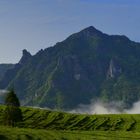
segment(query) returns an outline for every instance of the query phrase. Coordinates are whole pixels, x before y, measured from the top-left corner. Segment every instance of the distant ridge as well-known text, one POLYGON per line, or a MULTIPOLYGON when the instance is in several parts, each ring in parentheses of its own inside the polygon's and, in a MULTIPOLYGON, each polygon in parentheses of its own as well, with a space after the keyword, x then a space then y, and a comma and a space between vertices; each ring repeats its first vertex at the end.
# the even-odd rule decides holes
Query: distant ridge
POLYGON ((44 50, 40 50, 37 54, 32 56, 27 50, 23 50, 23 56, 19 62, 19 63, 15 65, 13 69, 7 71, 4 76, 0 82, 0 86, 2 89, 5 88, 14 87, 23 105, 31 105, 47 107, 52 108, 70 109, 74 108, 80 104, 89 104, 92 98, 93 102, 95 102, 98 100, 102 100, 103 102, 118 101, 123 103, 122 108, 129 108, 134 102, 139 100, 140 96, 140 43, 136 43, 125 36, 115 35, 108 35, 98 30, 94 27, 90 26, 77 33, 73 34, 63 41, 58 43, 54 46, 44 50))
POLYGON ((0 79, 2 79, 7 70, 12 69, 14 66, 14 64, 0 64, 0 79))

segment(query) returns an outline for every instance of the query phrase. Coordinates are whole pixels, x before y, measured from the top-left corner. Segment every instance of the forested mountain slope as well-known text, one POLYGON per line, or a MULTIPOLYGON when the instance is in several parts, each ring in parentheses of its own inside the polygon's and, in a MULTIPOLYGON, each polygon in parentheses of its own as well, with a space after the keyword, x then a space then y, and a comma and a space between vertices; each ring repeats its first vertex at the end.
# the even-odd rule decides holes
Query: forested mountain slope
POLYGON ((75 107, 80 104, 85 104, 89 103, 92 98, 94 102, 98 99, 108 102, 113 100, 116 101, 122 101, 124 104, 124 108, 133 105, 131 104, 140 99, 140 44, 130 40, 126 36, 114 35, 109 35, 105 34, 91 26, 83 30, 70 36, 65 40, 56 44, 52 47, 40 51, 36 54, 32 56, 27 50, 23 50, 23 56, 19 62, 13 69, 7 71, 4 77, 0 82, 0 88, 14 87, 17 94, 24 105, 46 106, 51 108, 55 108, 70 109, 75 107))

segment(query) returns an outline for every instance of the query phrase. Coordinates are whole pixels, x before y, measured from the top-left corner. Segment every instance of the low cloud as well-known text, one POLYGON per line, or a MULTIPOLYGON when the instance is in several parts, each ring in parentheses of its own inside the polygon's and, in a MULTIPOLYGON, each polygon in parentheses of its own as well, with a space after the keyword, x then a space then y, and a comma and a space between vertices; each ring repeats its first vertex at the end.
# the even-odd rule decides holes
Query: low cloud
POLYGON ((127 109, 123 109, 123 104, 124 106, 123 102, 116 102, 104 103, 100 101, 99 101, 95 103, 91 102, 91 104, 87 105, 80 104, 82 105, 80 105, 76 108, 68 112, 72 113, 87 114, 123 114, 121 113, 126 114, 139 114, 140 112, 140 101, 134 103, 132 107, 133 108, 127 109))
POLYGON ((125 113, 132 114, 140 114, 140 101, 136 102, 135 102, 132 107, 132 108, 125 110, 125 113))
POLYGON ((0 90, 0 94, 5 94, 9 91, 6 90, 0 90))
POLYGON ((7 92, 9 91, 5 90, 0 90, 0 104, 3 104, 4 102, 5 97, 7 92))

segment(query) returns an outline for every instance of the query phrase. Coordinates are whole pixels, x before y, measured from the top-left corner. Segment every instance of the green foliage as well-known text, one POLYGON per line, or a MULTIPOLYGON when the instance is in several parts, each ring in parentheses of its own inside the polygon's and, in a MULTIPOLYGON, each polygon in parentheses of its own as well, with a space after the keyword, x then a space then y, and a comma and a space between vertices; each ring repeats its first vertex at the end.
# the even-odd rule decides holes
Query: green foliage
MULTIPOLYGON (((16 128, 6 127, 2 126, 2 116, 1 118, 2 113, 0 113, 0 139, 5 140, 17 140, 15 139, 22 140, 68 140, 90 140, 94 139, 99 140, 103 140, 107 139, 112 140, 125 140, 131 139, 133 140, 138 139, 136 140, 140 139, 140 115, 138 114, 121 114, 99 115, 77 114, 72 114, 63 112, 59 112, 42 109, 35 109, 27 107, 22 107, 23 118, 23 122, 16 125, 19 127, 23 127, 21 128, 16 128)), ((0 106, 0 112, 4 112, 2 111, 5 110, 5 106, 0 106)))
MULTIPOLYGON (((14 128, 1 126, 3 125, 2 113, 0 113, 0 139, 11 140, 19 139, 20 140, 64 140, 62 139, 71 140, 88 140, 93 139, 102 140, 107 139, 112 140, 116 140, 116 136, 117 136, 117 140, 140 139, 140 115, 138 114, 121 114, 99 115, 77 114, 73 114, 62 112, 53 111, 42 109, 35 109, 27 107, 22 107, 23 118, 23 122, 19 122, 16 126, 19 127, 23 127, 21 128, 14 128)), ((3 112, 5 110, 5 106, 0 106, 0 112, 3 112)))
POLYGON ((4 113, 4 124, 10 126, 16 126, 17 121, 18 122, 21 122, 22 120, 22 113, 20 109, 21 108, 19 108, 15 106, 11 106, 9 105, 5 108, 4 113))
POLYGON ((5 105, 10 106, 20 107, 20 103, 19 100, 14 92, 14 90, 12 90, 8 92, 5 100, 5 105))
POLYGON ((12 126, 16 126, 17 121, 18 122, 21 122, 22 120, 22 113, 20 108, 18 107, 20 107, 20 103, 16 95, 13 90, 12 90, 8 92, 6 97, 5 102, 6 108, 5 108, 3 116, 4 120, 4 124, 7 125, 12 126))
MULTIPOLYGON (((62 112, 52 111, 44 109, 35 109, 27 107, 23 107, 21 108, 23 116, 23 121, 16 124, 17 127, 30 128, 38 129, 57 130, 80 130, 91 131, 89 130, 96 131, 104 131, 102 130, 109 131, 131 131, 140 132, 140 115, 138 114, 118 114, 102 115, 98 115, 78 114, 74 114, 62 112)), ((5 107, 4 106, 0 106, 0 125, 4 124, 3 123, 3 118, 2 113, 5 109, 5 107)))
POLYGON ((136 140, 140 139, 140 134, 139 132, 135 132, 115 131, 69 131, 63 130, 65 131, 51 130, 39 129, 25 129, 13 128, 1 127, 0 132, 0 139, 3 140, 127 140, 131 139, 132 140, 136 140))
POLYGON ((101 93, 101 97, 104 101, 108 102, 115 99, 115 101, 121 101, 124 105, 123 109, 124 108, 128 108, 132 106, 132 103, 136 102, 139 98, 140 94, 139 87, 140 86, 136 84, 132 81, 130 81, 124 76, 119 76, 118 78, 114 80, 112 79, 106 80, 103 85, 102 88, 101 93))

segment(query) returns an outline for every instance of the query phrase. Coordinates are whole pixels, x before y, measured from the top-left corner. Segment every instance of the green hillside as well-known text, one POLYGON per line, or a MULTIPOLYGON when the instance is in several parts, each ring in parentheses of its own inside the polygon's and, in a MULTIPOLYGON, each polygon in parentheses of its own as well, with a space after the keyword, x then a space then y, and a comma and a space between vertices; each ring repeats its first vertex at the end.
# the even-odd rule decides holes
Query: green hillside
MULTIPOLYGON (((102 131, 117 131, 115 130, 124 131, 139 131, 140 133, 140 115, 137 114, 133 115, 128 114, 104 115, 96 115, 78 114, 74 114, 61 112, 45 110, 41 109, 35 109, 26 107, 22 107, 23 116, 24 118, 22 123, 18 124, 18 127, 31 128, 39 129, 54 130, 79 130, 102 131)), ((2 119, 2 112, 4 108, 5 107, 1 107, 0 125, 1 123, 1 126, 3 122, 2 119)))
POLYGON ((105 115, 101 115, 75 114, 67 113, 47 110, 43 109, 38 109, 26 107, 22 107, 23 117, 23 122, 18 124, 16 128, 14 128, 3 126, 3 116, 2 118, 3 111, 5 107, 4 106, 0 106, 0 139, 3 140, 94 140, 92 139, 101 140, 117 140, 126 140, 130 139, 134 140, 136 139, 140 139, 140 115, 138 114, 132 114, 134 115, 126 114, 119 114, 105 115))
POLYGON ((45 130, 39 129, 41 130, 32 129, 14 128, 1 127, 0 130, 0 140, 139 140, 140 138, 140 133, 136 132, 128 132, 122 131, 124 132, 116 131, 96 131, 65 131, 45 130))

